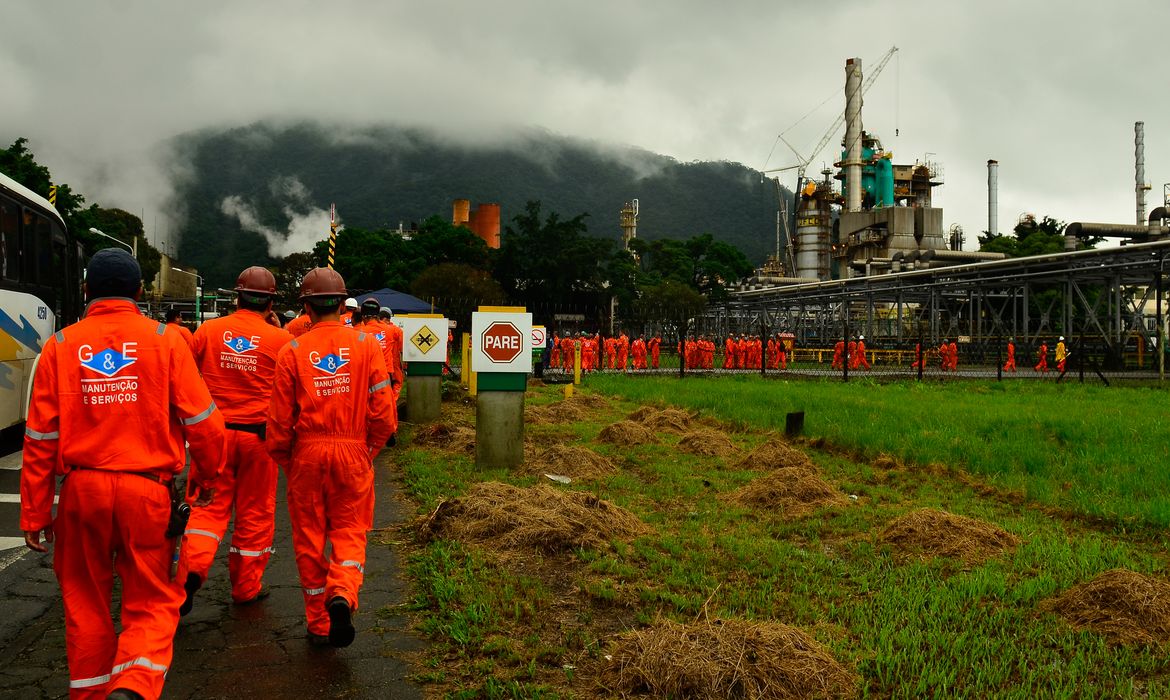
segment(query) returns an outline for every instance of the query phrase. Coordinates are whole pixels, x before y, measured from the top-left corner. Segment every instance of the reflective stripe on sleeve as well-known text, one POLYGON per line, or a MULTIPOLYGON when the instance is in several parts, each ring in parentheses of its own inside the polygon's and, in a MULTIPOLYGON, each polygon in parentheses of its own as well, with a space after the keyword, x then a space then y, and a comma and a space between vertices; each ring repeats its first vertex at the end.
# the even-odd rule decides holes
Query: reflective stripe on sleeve
POLYGON ((190 418, 182 419, 182 423, 187 426, 196 424, 208 418, 214 411, 216 407, 214 401, 213 401, 206 410, 197 415, 190 418))
POLYGON ((363 565, 359 562, 355 560, 346 560, 342 562, 341 561, 340 566, 344 567, 348 567, 357 568, 360 572, 364 574, 364 569, 363 565))
POLYGON ((51 440, 55 440, 59 439, 59 431, 44 433, 39 432, 26 427, 25 432, 26 437, 36 440, 44 441, 51 440))
POLYGON ((264 554, 272 554, 276 551, 274 547, 267 547, 261 550, 243 550, 233 546, 229 548, 229 553, 235 553, 245 557, 258 557, 264 554))
POLYGON ((221 537, 212 532, 199 529, 186 529, 183 534, 190 535, 199 535, 215 539, 217 543, 222 541, 221 537))
POLYGON ((145 657, 140 657, 114 666, 110 675, 116 675, 132 667, 136 666, 146 668, 153 671, 164 673, 167 671, 167 666, 154 663, 145 657))
POLYGON ((160 323, 157 325, 156 334, 162 337, 165 333, 165 324, 160 323))
POLYGON ((104 675, 95 677, 73 680, 72 678, 69 685, 71 689, 80 689, 92 687, 108 683, 111 679, 110 673, 104 675))
POLYGON ((58 343, 63 343, 65 339, 64 335, 63 330, 55 333, 55 338, 58 343))
POLYGON ((320 588, 305 588, 304 593, 311 596, 320 595, 324 594, 326 588, 322 587, 320 588))
POLYGON ((392 384, 392 380, 388 378, 385 380, 374 385, 369 388, 369 393, 372 394, 392 384))
POLYGON ((366 338, 366 333, 364 332, 359 332, 359 334, 358 338, 359 342, 364 342, 366 338))
POLYGON ((295 348, 299 347, 299 344, 295 338, 294 340, 290 341, 290 347, 295 348))

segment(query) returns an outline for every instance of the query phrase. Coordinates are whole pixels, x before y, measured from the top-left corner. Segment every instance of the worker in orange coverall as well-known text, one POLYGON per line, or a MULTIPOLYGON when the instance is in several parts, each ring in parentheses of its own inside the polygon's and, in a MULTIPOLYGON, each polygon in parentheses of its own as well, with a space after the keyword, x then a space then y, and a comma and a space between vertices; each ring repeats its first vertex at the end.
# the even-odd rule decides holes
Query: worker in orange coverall
POLYGON ((1049 372, 1047 355, 1048 349, 1046 342, 1041 342, 1037 352, 1038 357, 1038 361, 1034 368, 1035 371, 1040 372, 1049 372))
POLYGON ((366 333, 345 327, 340 320, 340 308, 346 296, 345 280, 335 270, 319 267, 307 273, 301 286, 301 300, 314 321, 312 330, 286 345, 279 354, 267 423, 266 449, 285 471, 294 549, 302 587, 310 644, 347 647, 356 636, 351 614, 358 608, 358 594, 363 581, 368 531, 373 527, 374 489, 373 459, 397 427, 390 381, 379 344, 366 333))
POLYGON ((401 392, 405 377, 402 359, 404 336, 402 329, 389 320, 382 320, 379 316, 381 309, 380 302, 374 297, 363 300, 353 318, 358 320, 352 324, 354 328, 373 336, 382 350, 387 371, 392 381, 394 400, 396 404, 401 392))
POLYGON ((303 313, 290 321, 284 328, 294 337, 297 337, 308 331, 310 324, 310 317, 303 313))
POLYGON ((633 358, 633 369, 638 370, 645 370, 647 367, 646 357, 647 359, 647 349, 644 337, 640 336, 634 340, 631 346, 631 351, 633 358))
POLYGON ((661 336, 656 335, 649 341, 648 345, 650 353, 652 369, 659 369, 660 357, 661 336))
POLYGON ((570 332, 561 339, 561 354, 563 365, 564 372, 570 373, 574 371, 574 364, 575 342, 570 332))
POLYGON ((561 366, 561 340, 558 335, 554 333, 552 341, 550 361, 550 367, 556 368, 561 366))
POLYGON ((276 293, 275 277, 264 267, 252 266, 240 273, 236 282, 237 312, 205 322, 194 334, 193 351, 198 368, 227 424, 224 468, 214 486, 218 497, 208 506, 193 508, 186 528, 188 571, 185 586, 187 597, 179 611, 183 616, 190 612, 195 593, 205 581, 235 508, 235 524, 227 561, 233 602, 246 605, 266 597, 269 592, 261 583, 273 546, 277 467, 264 448, 265 423, 278 351, 293 338, 289 333, 265 321, 276 293))
POLYGON ((189 348, 192 346, 193 336, 192 332, 183 324, 179 310, 172 308, 167 311, 165 316, 166 330, 173 331, 180 335, 189 348))
POLYGON ((630 346, 630 342, 628 337, 623 330, 619 336, 617 342, 617 368, 623 372, 628 369, 628 359, 630 346))
POLYGON ((1017 371, 1015 355, 1016 347, 1014 342, 1014 338, 1009 338, 1007 345, 1007 357, 1003 369, 1004 372, 1011 372, 1015 373, 1017 371))
POLYGON ((857 369, 862 368, 867 369, 872 369, 866 357, 866 348, 864 336, 859 334, 854 354, 850 357, 851 369, 857 369))
POLYGON ((952 340, 949 345, 948 352, 950 371, 955 372, 957 371, 958 355, 958 349, 956 340, 952 340))
POLYGON ((735 365, 735 360, 736 344, 730 333, 724 342, 723 369, 734 369, 735 365))
POLYGON ((938 349, 940 368, 944 372, 949 370, 950 366, 950 345, 947 338, 944 337, 938 349))
POLYGON ((167 537, 173 509, 171 484, 186 462, 184 442, 189 443, 192 467, 190 477, 198 504, 208 504, 223 459, 224 422, 196 368, 189 349, 180 336, 142 315, 134 302, 142 295, 139 263, 128 252, 112 248, 98 251, 87 266, 85 293, 90 302, 84 319, 51 336, 44 345, 34 383, 26 427, 21 477, 20 524, 28 548, 43 553, 54 542, 54 569, 62 591, 70 698, 154 699, 160 696, 171 660, 186 571, 186 558, 179 556, 180 539, 167 537), (115 571, 121 582, 121 634, 116 633, 110 607, 115 571), (63 477, 56 517, 52 516, 56 475, 63 477))
POLYGON ((843 369, 845 346, 844 340, 837 340, 834 348, 834 352, 831 367, 831 369, 843 369))

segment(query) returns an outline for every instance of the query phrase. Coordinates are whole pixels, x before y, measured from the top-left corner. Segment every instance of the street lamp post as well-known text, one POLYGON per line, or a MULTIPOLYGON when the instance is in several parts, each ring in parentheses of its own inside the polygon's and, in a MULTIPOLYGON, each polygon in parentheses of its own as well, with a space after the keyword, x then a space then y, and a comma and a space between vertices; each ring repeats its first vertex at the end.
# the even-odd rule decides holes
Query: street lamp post
POLYGON ((201 325, 202 321, 201 304, 203 278, 196 273, 192 273, 177 267, 170 268, 174 271, 194 276, 197 282, 195 298, 197 325, 201 325))
POLYGON ((130 253, 136 258, 136 243, 137 237, 134 238, 134 247, 96 228, 92 227, 88 229, 90 233, 104 237, 122 246, 125 246, 130 253))

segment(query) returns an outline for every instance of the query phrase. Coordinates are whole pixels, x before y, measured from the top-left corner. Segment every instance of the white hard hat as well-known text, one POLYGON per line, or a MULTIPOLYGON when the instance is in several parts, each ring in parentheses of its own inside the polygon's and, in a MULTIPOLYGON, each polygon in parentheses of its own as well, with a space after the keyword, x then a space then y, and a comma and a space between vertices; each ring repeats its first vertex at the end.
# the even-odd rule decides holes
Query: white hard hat
POLYGON ((1059 339, 1059 341, 1061 341, 1065 340, 1064 336, 1060 336, 1059 339))
POLYGON ((860 340, 864 340, 864 335, 859 335, 858 338, 860 340))
POLYGON ((355 309, 359 307, 357 300, 351 297, 346 299, 345 304, 345 308, 350 309, 355 309))

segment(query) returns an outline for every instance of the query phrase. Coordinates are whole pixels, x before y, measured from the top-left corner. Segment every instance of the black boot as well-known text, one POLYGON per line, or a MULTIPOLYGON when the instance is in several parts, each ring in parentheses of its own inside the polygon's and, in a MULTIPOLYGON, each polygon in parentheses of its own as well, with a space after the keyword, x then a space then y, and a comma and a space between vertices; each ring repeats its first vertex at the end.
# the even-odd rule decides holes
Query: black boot
POLYGON ((352 623, 352 611, 347 601, 340 597, 335 597, 329 603, 327 608, 330 619, 330 627, 328 638, 330 645, 334 647, 347 647, 353 642, 356 633, 352 623))
POLYGON ((202 580, 197 574, 192 573, 188 573, 184 586, 186 593, 186 597, 179 610, 181 617, 187 615, 192 610, 195 593, 201 588, 202 580))

